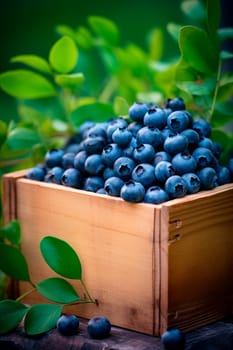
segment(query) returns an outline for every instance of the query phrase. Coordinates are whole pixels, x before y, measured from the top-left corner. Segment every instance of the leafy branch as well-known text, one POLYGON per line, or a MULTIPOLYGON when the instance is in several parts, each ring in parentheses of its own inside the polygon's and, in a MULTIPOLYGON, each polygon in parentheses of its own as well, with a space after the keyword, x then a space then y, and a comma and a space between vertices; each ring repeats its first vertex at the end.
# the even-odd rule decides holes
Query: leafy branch
POLYGON ((96 303, 89 293, 82 277, 82 268, 80 260, 78 256, 71 246, 67 242, 52 236, 47 236, 42 239, 40 243, 40 251, 44 260, 52 270, 62 277, 50 277, 36 283, 32 282, 26 260, 19 248, 20 236, 20 227, 17 221, 13 221, 0 231, 1 237, 8 240, 11 244, 7 244, 4 240, 0 244, 0 253, 1 257, 0 264, 0 269, 8 276, 18 281, 25 281, 31 284, 32 288, 21 295, 14 300, 7 299, 0 301, 0 334, 3 334, 14 329, 23 319, 25 332, 29 335, 39 334, 47 331, 55 326, 58 318, 59 318, 65 305, 71 305, 91 303, 96 303), (38 304, 31 306, 27 306, 21 301, 33 292, 37 292, 41 295, 55 304, 48 303, 38 304), (79 295, 67 278, 79 281, 82 288, 84 297, 79 295))

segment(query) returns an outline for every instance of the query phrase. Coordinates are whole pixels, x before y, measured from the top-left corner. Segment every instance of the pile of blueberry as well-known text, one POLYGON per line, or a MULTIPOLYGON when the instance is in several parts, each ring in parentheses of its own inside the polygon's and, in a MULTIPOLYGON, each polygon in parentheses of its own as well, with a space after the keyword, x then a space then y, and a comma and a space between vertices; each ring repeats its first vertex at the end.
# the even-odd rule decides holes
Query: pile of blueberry
POLYGON ((128 112, 128 119, 121 117, 115 118, 104 123, 87 121, 82 124, 77 134, 68 140, 63 149, 50 149, 45 156, 44 164, 39 164, 28 171, 26 177, 30 179, 54 183, 96 193, 119 197, 130 202, 142 202, 158 204, 171 199, 183 197, 187 194, 192 194, 202 190, 208 190, 233 181, 233 158, 229 159, 227 166, 221 164, 220 157, 222 149, 220 144, 211 140, 211 125, 202 118, 194 119, 190 112, 186 110, 184 100, 178 97, 165 100, 164 106, 136 102, 131 105, 128 112))

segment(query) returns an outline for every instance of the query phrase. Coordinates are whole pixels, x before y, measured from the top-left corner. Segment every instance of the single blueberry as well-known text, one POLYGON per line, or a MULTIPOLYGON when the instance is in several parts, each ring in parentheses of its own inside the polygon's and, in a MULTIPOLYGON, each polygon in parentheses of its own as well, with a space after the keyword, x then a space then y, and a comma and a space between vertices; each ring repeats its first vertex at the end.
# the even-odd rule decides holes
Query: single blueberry
POLYGON ((156 152, 154 157, 153 164, 155 167, 159 162, 163 161, 167 161, 170 162, 172 158, 170 154, 164 151, 158 151, 160 152, 156 152))
POLYGON ((144 125, 153 127, 157 128, 161 130, 166 126, 167 122, 167 116, 163 109, 158 107, 151 107, 146 113, 144 117, 144 125))
POLYGON ((107 132, 107 136, 108 142, 112 143, 113 142, 112 137, 113 132, 118 128, 128 127, 128 122, 123 118, 119 117, 117 118, 112 120, 108 123, 107 132))
POLYGON ((171 199, 176 198, 180 198, 185 196, 187 192, 187 189, 186 184, 184 180, 181 176, 177 175, 173 175, 166 180, 165 185, 165 190, 168 194, 171 199))
POLYGON ((85 137, 85 138, 90 137, 101 137, 105 140, 107 140, 107 135, 106 131, 107 127, 107 123, 106 125, 104 124, 98 123, 96 124, 87 130, 85 137))
POLYGON ((207 148, 211 150, 213 153, 214 151, 214 146, 213 142, 210 138, 203 136, 201 136, 200 139, 198 146, 201 147, 207 148))
POLYGON ((167 161, 160 161, 155 167, 155 175, 156 179, 159 183, 164 184, 168 178, 174 175, 175 175, 175 170, 172 165, 171 162, 167 161))
POLYGON ((43 181, 46 173, 45 168, 39 165, 36 165, 36 166, 28 170, 26 174, 26 178, 33 180, 39 181, 43 181))
POLYGON ((180 134, 187 137, 188 141, 188 147, 189 151, 193 151, 198 145, 200 138, 199 134, 194 130, 192 129, 184 129, 180 134))
POLYGON ((111 196, 115 196, 118 197, 120 196, 120 192, 123 185, 124 185, 124 181, 120 178, 116 176, 114 176, 107 179, 104 184, 104 188, 107 194, 111 196))
POLYGON ((80 324, 79 318, 75 315, 67 315, 63 314, 65 315, 60 316, 56 324, 58 330, 61 334, 66 335, 73 335, 77 334, 79 327, 79 322, 80 324))
POLYGON ((200 118, 193 121, 193 125, 192 128, 196 131, 197 131, 200 136, 209 137, 210 137, 211 133, 211 126, 209 122, 202 118, 200 118))
POLYGON ((174 134, 176 135, 171 135, 166 138, 164 142, 164 150, 171 155, 174 155, 178 153, 186 151, 188 147, 188 141, 187 137, 181 134, 174 134))
POLYGON ((150 144, 140 144, 135 148, 133 152, 133 156, 134 160, 138 163, 150 163, 154 159, 155 153, 154 147, 150 144))
POLYGON ((119 177, 125 181, 129 180, 131 176, 132 172, 136 165, 133 159, 126 157, 119 157, 114 163, 113 168, 115 175, 115 176, 119 177))
POLYGON ((154 147, 155 151, 158 151, 162 147, 164 139, 162 134, 160 130, 157 128, 156 128, 149 126, 145 126, 139 130, 136 137, 137 143, 138 145, 143 144, 150 144, 154 147))
POLYGON ((105 167, 102 175, 104 180, 104 181, 110 177, 115 176, 115 173, 113 168, 111 167, 105 167))
POLYGON ((206 167, 204 168, 203 168, 199 171, 197 173, 201 183, 201 189, 205 190, 209 190, 212 189, 217 186, 217 174, 215 170, 211 167, 206 167))
POLYGON ((68 152, 64 153, 64 154, 62 158, 62 166, 65 170, 66 169, 74 167, 74 163, 75 153, 71 152, 68 152))
POLYGON ((103 149, 102 154, 102 158, 105 165, 112 167, 115 161, 115 160, 119 158, 122 154, 122 150, 118 145, 114 143, 109 143, 111 144, 107 144, 103 149))
POLYGON ((109 320, 106 317, 102 316, 95 316, 89 320, 87 326, 87 330, 90 337, 94 339, 102 339, 108 337, 110 333, 111 329, 111 324, 109 320))
POLYGON ((144 116, 148 109, 149 108, 147 104, 146 103, 134 102, 130 107, 128 111, 129 117, 134 121, 141 123, 143 122, 144 116))
POLYGON ((80 171, 78 169, 72 168, 70 168, 65 170, 61 178, 61 183, 64 185, 69 187, 80 188, 82 180, 82 176, 80 171))
POLYGON ((45 163, 48 168, 51 168, 57 166, 62 166, 62 158, 64 154, 64 150, 60 149, 52 149, 48 151, 47 152, 45 155, 45 163))
POLYGON ((222 165, 217 167, 217 181, 218 185, 223 185, 231 182, 231 174, 229 169, 227 168, 229 167, 223 166, 222 165))
POLYGON ((83 151, 78 152, 75 156, 74 161, 74 168, 75 168, 79 170, 83 173, 85 173, 85 162, 88 157, 89 156, 87 152, 83 150, 83 151))
POLYGON ((136 122, 132 122, 128 125, 128 129, 131 133, 133 137, 136 137, 138 130, 139 130, 144 126, 143 123, 136 122))
POLYGON ((149 188, 151 186, 155 184, 155 179, 156 181, 155 174, 154 166, 148 163, 140 163, 133 169, 132 174, 132 179, 136 182, 138 182, 142 184, 145 188, 149 188))
POLYGON ((161 341, 164 346, 165 349, 168 350, 184 350, 185 348, 185 335, 179 329, 173 328, 174 329, 169 329, 163 333, 161 337, 161 341))
POLYGON ((221 155, 222 151, 222 147, 218 142, 214 141, 213 142, 213 153, 216 158, 219 159, 221 155))
POLYGON ((175 132, 179 133, 186 129, 188 129, 190 125, 190 120, 189 116, 186 111, 173 111, 167 118, 167 124, 170 129, 175 132))
POLYGON ((61 167, 56 166, 48 170, 45 176, 44 181, 46 182, 58 184, 62 184, 61 183, 62 176, 64 172, 64 169, 61 167))
POLYGON ((90 136, 83 140, 83 147, 85 151, 89 154, 96 154, 101 153, 103 149, 106 144, 106 139, 100 136, 93 137, 95 136, 90 136))
POLYGON ((88 133, 89 129, 91 129, 95 124, 96 126, 96 123, 92 121, 87 121, 83 122, 79 128, 79 132, 83 140, 85 138, 87 133, 88 133))
POLYGON ((180 110, 184 110, 185 108, 185 104, 183 98, 179 97, 174 97, 176 98, 168 98, 165 102, 165 108, 168 108, 174 111, 180 110))
POLYGON ((173 167, 175 170, 176 174, 181 175, 191 172, 191 173, 196 171, 197 167, 197 163, 195 158, 188 152, 184 152, 176 154, 174 157, 173 157, 171 162, 173 167))
POLYGON ((189 194, 193 194, 199 192, 200 190, 201 185, 200 180, 196 173, 185 173, 182 177, 184 180, 186 184, 187 189, 187 193, 189 194))
POLYGON ((84 164, 84 168, 86 172, 90 175, 100 175, 103 171, 105 167, 104 163, 103 162, 102 155, 98 154, 92 154, 88 156, 84 164))
POLYGON ((168 196, 167 192, 164 191, 161 187, 157 186, 152 186, 148 188, 145 194, 144 199, 143 201, 147 203, 159 204, 169 200, 169 196, 168 196))
POLYGON ((104 181, 102 177, 96 176, 90 176, 85 178, 84 183, 82 189, 86 191, 95 192, 97 192, 101 187, 102 189, 104 185, 104 181))
POLYGON ((128 146, 131 141, 132 137, 132 133, 129 131, 127 127, 119 127, 113 132, 112 137, 113 142, 117 144, 121 147, 124 148, 128 146))
POLYGON ((129 202, 133 202, 135 203, 142 202, 145 194, 145 189, 143 185, 139 182, 136 182, 132 180, 130 180, 124 184, 121 189, 120 195, 122 199, 129 202))
POLYGON ((213 161, 214 156, 213 155, 212 151, 210 149, 203 147, 198 147, 193 151, 192 155, 195 159, 197 163, 197 167, 199 168, 203 168, 211 165, 213 161))

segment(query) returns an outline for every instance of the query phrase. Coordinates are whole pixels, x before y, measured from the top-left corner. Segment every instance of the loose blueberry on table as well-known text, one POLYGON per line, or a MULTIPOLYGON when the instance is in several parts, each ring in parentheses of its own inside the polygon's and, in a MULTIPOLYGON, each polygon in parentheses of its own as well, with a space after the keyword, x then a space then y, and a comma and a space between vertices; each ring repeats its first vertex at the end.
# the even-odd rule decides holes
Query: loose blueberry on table
POLYGON ((152 103, 134 102, 128 110, 128 118, 118 117, 105 122, 85 121, 74 136, 70 137, 62 149, 54 149, 48 150, 44 158, 44 163, 29 169, 26 175, 28 179, 53 183, 105 195, 120 197, 124 200, 135 203, 141 202, 157 204, 173 199, 196 193, 202 190, 210 190, 216 187, 233 181, 233 158, 229 157, 225 165, 221 163, 222 146, 217 142, 211 139, 211 126, 205 119, 191 115, 186 109, 184 100, 180 97, 165 100, 164 106, 159 106, 152 103))
POLYGON ((57 328, 60 333, 64 335, 73 335, 77 334, 79 327, 79 322, 80 324, 79 318, 75 315, 67 315, 63 314, 65 315, 60 316, 57 322, 57 328))
POLYGON ((87 330, 90 337, 94 339, 102 339, 108 337, 110 333, 111 329, 111 324, 109 320, 106 317, 102 316, 94 316, 88 321, 87 330))

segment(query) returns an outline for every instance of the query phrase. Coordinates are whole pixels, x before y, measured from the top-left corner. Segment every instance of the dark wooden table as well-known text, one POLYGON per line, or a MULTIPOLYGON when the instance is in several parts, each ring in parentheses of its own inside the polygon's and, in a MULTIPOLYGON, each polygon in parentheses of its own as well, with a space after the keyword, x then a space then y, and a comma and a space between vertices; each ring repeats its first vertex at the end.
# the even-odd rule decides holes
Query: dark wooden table
MULTIPOLYGON (((138 333, 115 327, 112 327, 111 334, 109 337, 103 340, 96 340, 90 339, 87 333, 87 320, 81 320, 79 333, 74 336, 63 336, 55 329, 43 335, 31 337, 25 335, 22 328, 19 327, 16 331, 0 336, 0 350, 85 350, 162 350, 163 348, 159 337, 154 337, 138 333)), ((201 328, 191 332, 186 333, 186 343, 185 350, 233 350, 233 317, 201 328)))

